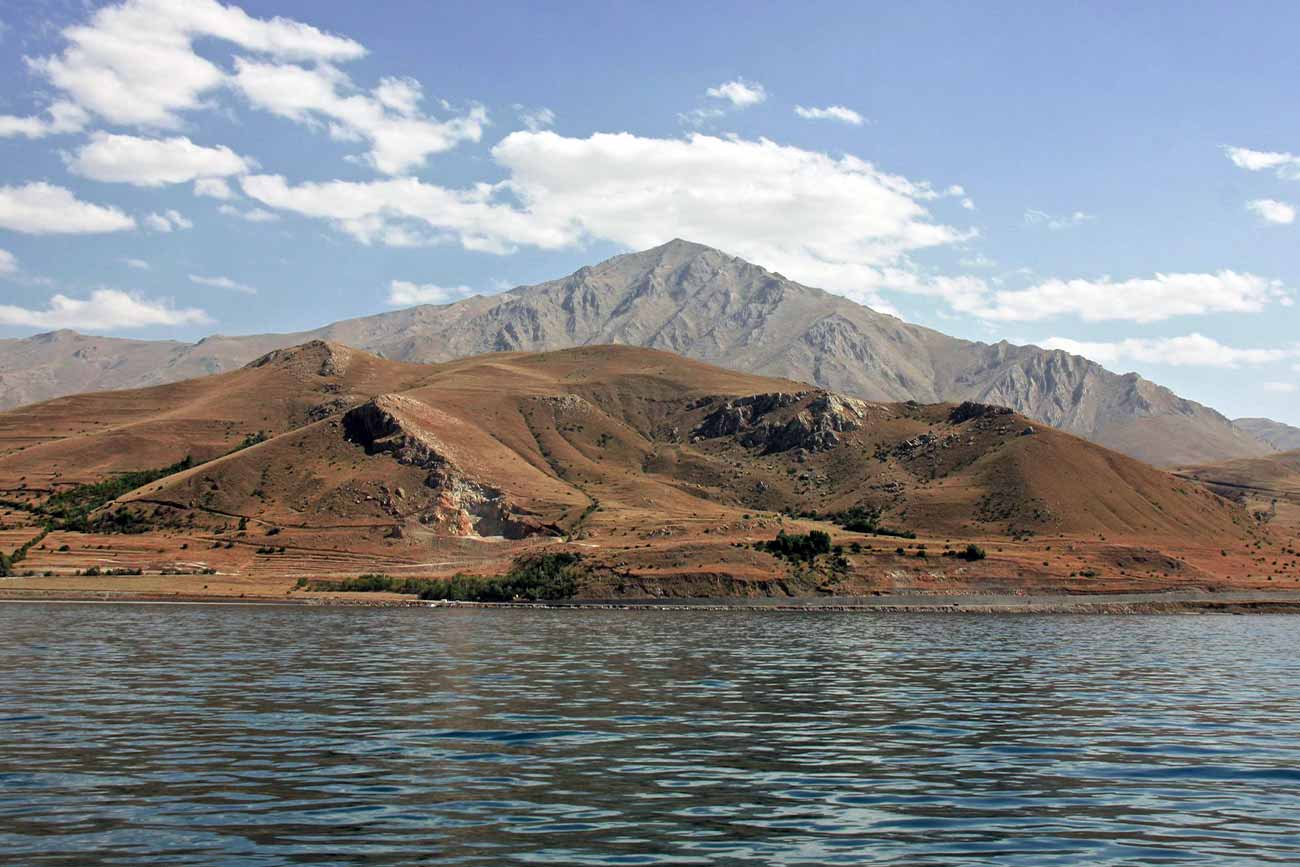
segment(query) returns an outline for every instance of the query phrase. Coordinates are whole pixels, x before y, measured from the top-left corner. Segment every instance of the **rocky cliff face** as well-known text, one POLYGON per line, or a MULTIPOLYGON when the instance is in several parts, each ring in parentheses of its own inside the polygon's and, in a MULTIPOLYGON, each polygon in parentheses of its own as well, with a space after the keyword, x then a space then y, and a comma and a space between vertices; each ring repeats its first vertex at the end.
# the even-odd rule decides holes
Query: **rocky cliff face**
POLYGON ((1156 464, 1190 464, 1267 453, 1269 448, 1219 414, 1133 375, 1120 376, 1080 357, 1034 347, 964 341, 875 312, 842 297, 803 285, 717 250, 680 240, 650 250, 619 256, 555 281, 438 307, 426 306, 337 323, 307 334, 209 338, 195 345, 106 340, 62 333, 0 343, 0 408, 82 389, 123 388, 201 375, 239 365, 269 350, 315 338, 365 349, 396 360, 434 362, 490 351, 536 351, 591 344, 628 344, 667 350, 737 370, 810 382, 821 388, 872 401, 978 401, 1008 406, 1025 415, 1156 464), (94 356, 76 356, 87 340, 96 346, 94 356))
POLYGON ((389 504, 399 517, 460 536, 498 536, 515 539, 537 534, 556 535, 558 530, 520 512, 502 491, 469 477, 455 459, 454 450, 440 440, 434 431, 438 420, 429 418, 428 407, 413 399, 397 394, 386 394, 344 413, 342 420, 344 434, 348 440, 362 446, 371 454, 385 454, 401 464, 429 471, 423 484, 435 493, 432 502, 423 507, 399 487, 395 493, 396 502, 389 504))

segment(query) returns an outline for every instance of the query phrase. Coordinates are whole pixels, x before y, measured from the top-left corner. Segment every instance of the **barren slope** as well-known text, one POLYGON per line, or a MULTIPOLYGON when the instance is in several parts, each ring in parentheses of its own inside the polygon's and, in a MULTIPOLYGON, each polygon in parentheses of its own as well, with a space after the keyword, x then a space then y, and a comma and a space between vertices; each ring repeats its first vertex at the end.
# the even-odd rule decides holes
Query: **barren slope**
POLYGON ((130 411, 102 419, 105 396, 77 397, 0 415, 0 442, 36 425, 56 433, 0 458, 2 496, 38 502, 33 484, 56 491, 118 471, 164 466, 189 453, 204 462, 146 483, 99 509, 91 534, 58 531, 29 550, 24 568, 61 575, 106 563, 149 570, 216 570, 221 587, 281 587, 297 576, 385 571, 419 575, 500 569, 521 551, 557 548, 578 551, 596 567, 589 592, 607 595, 725 595, 1048 589, 1103 591, 1253 583, 1254 545, 1272 542, 1240 508, 1193 483, 994 406, 868 402, 791 381, 746 375, 654 350, 601 346, 538 354, 502 353, 424 367, 391 362, 325 343, 268 355, 250 368, 202 380, 128 393, 130 411), (752 546, 784 530, 823 528, 854 548, 830 566, 795 567, 752 546), (849 511, 871 516, 877 531, 844 531, 826 519, 849 511), (988 561, 969 564, 947 556, 974 542, 990 549, 988 561), (254 429, 268 432, 267 440, 232 451, 254 429))

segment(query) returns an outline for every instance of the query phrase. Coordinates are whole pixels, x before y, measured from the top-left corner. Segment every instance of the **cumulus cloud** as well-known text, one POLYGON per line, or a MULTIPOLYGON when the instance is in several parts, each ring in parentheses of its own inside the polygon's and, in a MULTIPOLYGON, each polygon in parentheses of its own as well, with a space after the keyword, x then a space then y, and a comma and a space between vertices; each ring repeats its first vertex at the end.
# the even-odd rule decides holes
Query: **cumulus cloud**
POLYGON ((1296 217, 1296 209, 1291 204, 1271 199, 1259 199, 1250 201, 1247 205, 1247 209, 1254 213, 1262 222, 1270 224, 1288 225, 1294 222, 1296 217))
POLYGON ((508 134, 491 152, 509 175, 503 183, 453 190, 409 178, 372 182, 288 183, 282 176, 254 175, 241 180, 245 194, 267 206, 328 220, 362 242, 397 246, 455 241, 470 249, 507 253, 520 245, 556 249, 600 239, 639 249, 681 237, 709 244, 777 269, 794 278, 878 302, 874 291, 884 285, 884 266, 901 262, 909 251, 967 240, 974 234, 932 221, 923 203, 942 194, 925 184, 887 173, 855 157, 837 157, 774 143, 695 134, 683 139, 646 138, 626 133, 569 138, 550 131, 508 134))
POLYGON ((77 104, 64 100, 60 100, 51 104, 42 115, 22 117, 10 115, 0 115, 0 138, 21 136, 31 139, 39 139, 52 135, 81 132, 89 121, 89 115, 77 104))
POLYGON ((727 101, 737 108, 745 108, 762 103, 768 96, 762 83, 746 81, 742 78, 738 78, 710 88, 706 92, 706 96, 727 101))
POLYGON ((1152 277, 1123 280, 1051 279, 1023 289, 999 290, 976 298, 960 309, 988 319, 1006 321, 1036 321, 1063 316, 1077 316, 1087 321, 1123 320, 1146 323, 1182 316, 1215 313, 1258 313, 1274 302, 1288 307, 1293 303, 1291 294, 1280 282, 1251 274, 1225 270, 1215 273, 1158 273, 1152 277))
POLYGON ((257 294, 257 289, 253 287, 224 276, 213 277, 190 274, 189 281, 197 285, 217 288, 249 295, 257 294))
POLYGON ((1085 357, 1104 365, 1113 365, 1124 362, 1154 363, 1175 366, 1199 366, 1225 368, 1276 363, 1298 355, 1299 349, 1244 349, 1228 346, 1197 332, 1184 336, 1168 338, 1137 338, 1111 342, 1087 342, 1054 336, 1041 344, 1043 348, 1060 350, 1085 357))
POLYGON ((1297 391, 1297 384, 1290 382, 1270 381, 1262 384, 1263 390, 1273 393, 1282 393, 1289 394, 1297 391))
POLYGON ((0 305, 0 324, 23 327, 50 329, 122 330, 152 326, 170 326, 207 323, 211 321, 203 310, 195 308, 175 308, 170 301, 145 298, 137 294, 111 289, 100 289, 92 292, 88 299, 75 299, 62 294, 53 295, 46 309, 40 310, 13 305, 0 305))
POLYGON ((136 258, 125 258, 121 260, 129 267, 138 270, 147 271, 152 270, 152 266, 147 261, 136 258))
POLYGON ((115 124, 174 129, 182 124, 181 113, 203 107, 207 96, 225 84, 228 76, 222 68, 193 50, 194 39, 211 38, 231 43, 244 50, 282 60, 330 63, 362 58, 366 49, 352 40, 325 33, 312 26, 284 18, 257 19, 240 9, 211 0, 127 0, 100 8, 85 22, 63 30, 67 45, 61 53, 29 61, 31 67, 75 103, 115 124))
POLYGON ((1235 166, 1250 171, 1258 171, 1273 170, 1279 178, 1291 180, 1300 179, 1300 156, 1285 152, 1260 151, 1241 147, 1223 146, 1224 153, 1235 166))
MULTIPOLYGON (((476 104, 459 113, 444 105, 451 118, 438 120, 421 111, 422 87, 414 78, 386 77, 368 91, 359 88, 337 65, 366 55, 359 43, 286 18, 260 19, 214 0, 126 0, 98 9, 85 22, 62 31, 67 44, 62 53, 29 61, 29 66, 63 93, 42 118, 0 117, 0 134, 37 136, 84 127, 88 111, 118 125, 162 129, 182 127, 184 113, 211 107, 215 96, 224 88, 233 88, 256 107, 326 131, 336 140, 367 142, 370 150, 361 158, 383 173, 397 174, 422 165, 428 155, 447 150, 462 141, 478 141, 487 122, 486 109, 476 104), (197 39, 221 40, 239 51, 232 69, 194 51, 197 39)), ((197 157, 192 153, 179 155, 185 165, 197 157)))
POLYGON ((1037 226, 1043 226, 1053 231, 1059 231, 1072 228, 1095 219, 1094 216, 1081 211, 1075 211, 1066 216, 1056 216, 1037 209, 1026 209, 1024 216, 1026 224, 1037 226))
POLYGON ((412 79, 385 79, 369 93, 360 92, 344 72, 326 63, 309 68, 294 64, 260 62, 238 57, 233 83, 254 106, 303 124, 323 125, 336 141, 367 141, 371 148, 364 160, 380 172, 396 175, 421 165, 429 155, 451 149, 462 141, 479 141, 488 116, 484 107, 475 105, 462 115, 439 121, 422 113, 419 107, 423 95, 419 83, 412 79))
POLYGON ((0 275, 6 275, 15 273, 19 270, 17 258, 13 254, 6 250, 0 249, 0 275))
POLYGON ((115 207, 97 205, 79 200, 68 189, 40 182, 18 186, 0 186, 0 228, 30 234, 89 234, 122 231, 135 228, 135 220, 115 207))
POLYGON ((823 108, 796 105, 794 111, 797 116, 806 119, 839 121, 854 126, 862 126, 865 122, 865 118, 857 112, 849 108, 838 105, 833 105, 823 108))
POLYGON ((220 205, 217 210, 224 215, 234 217, 251 223, 265 223, 274 222, 280 219, 279 215, 261 208, 240 209, 230 205, 220 205))
POLYGON ((193 222, 174 209, 170 209, 160 213, 153 213, 146 215, 143 219, 145 226, 158 233, 169 233, 176 230, 187 230, 193 228, 193 222))
POLYGON ((394 280, 390 282, 388 304, 395 306, 408 306, 425 304, 442 305, 473 295, 473 290, 466 286, 444 287, 432 284, 418 284, 406 281, 394 280))
POLYGON ((146 188, 202 180, 215 180, 219 184, 222 177, 247 173, 255 165, 254 161, 240 156, 226 146, 208 147, 195 144, 187 137, 152 139, 98 132, 73 155, 64 157, 72 173, 100 181, 128 183, 146 188))

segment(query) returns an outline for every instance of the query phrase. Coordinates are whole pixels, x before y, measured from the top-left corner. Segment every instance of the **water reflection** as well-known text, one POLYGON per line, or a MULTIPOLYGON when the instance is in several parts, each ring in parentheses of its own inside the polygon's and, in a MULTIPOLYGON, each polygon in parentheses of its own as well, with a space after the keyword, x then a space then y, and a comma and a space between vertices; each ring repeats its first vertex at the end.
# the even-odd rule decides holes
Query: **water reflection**
POLYGON ((1014 864, 1295 863, 1300 860, 1300 662, 1300 620, 1283 617, 1017 617, 750 612, 419 611, 222 607, 14 605, 0 607, 0 723, 0 859, 27 864, 543 863, 548 864, 1014 864))

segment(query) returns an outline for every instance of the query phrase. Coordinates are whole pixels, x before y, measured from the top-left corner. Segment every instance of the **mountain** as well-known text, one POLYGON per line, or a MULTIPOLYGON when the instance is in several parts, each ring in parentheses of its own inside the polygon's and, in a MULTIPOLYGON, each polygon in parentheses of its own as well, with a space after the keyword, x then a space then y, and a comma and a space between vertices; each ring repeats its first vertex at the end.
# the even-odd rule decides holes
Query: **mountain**
POLYGON ((87 388, 137 387, 230 369, 271 349, 318 339, 345 344, 405 362, 438 362, 488 351, 538 351, 592 344, 626 344, 660 349, 743 371, 804 381, 872 401, 975 401, 1005 405, 1029 417, 1157 465, 1182 465, 1264 454, 1269 448, 1216 412, 1133 374, 1118 375, 1075 355, 1001 342, 993 345, 956 339, 903 321, 704 246, 678 240, 647 251, 618 256, 559 280, 441 306, 422 306, 336 323, 308 333, 238 337, 213 336, 195 344, 108 340, 63 332, 0 342, 0 406, 13 406, 87 388))
POLYGON ((1233 421, 1235 426, 1280 452, 1300 450, 1300 429, 1289 425, 1264 418, 1241 418, 1233 421))
POLYGON ((8 589, 126 587, 283 596, 298 578, 381 572, 410 576, 500 572, 521 555, 555 551, 582 560, 588 596, 685 596, 1056 590, 1110 591, 1251 584, 1247 563, 1269 539, 1238 507, 1192 483, 991 404, 874 403, 793 381, 740 373, 656 350, 601 345, 542 353, 487 354, 433 366, 396 362, 325 341, 272 352, 238 371, 144 389, 72 396, 0 414, 0 496, 11 568, 38 576, 5 582, 8 589), (844 551, 793 563, 760 546, 783 530, 800 533, 815 529, 832 534, 844 551), (957 558, 970 544, 985 548, 987 560, 957 558), (856 514, 852 528, 837 527, 826 516, 856 514), (100 583, 102 571, 147 572, 100 583))

